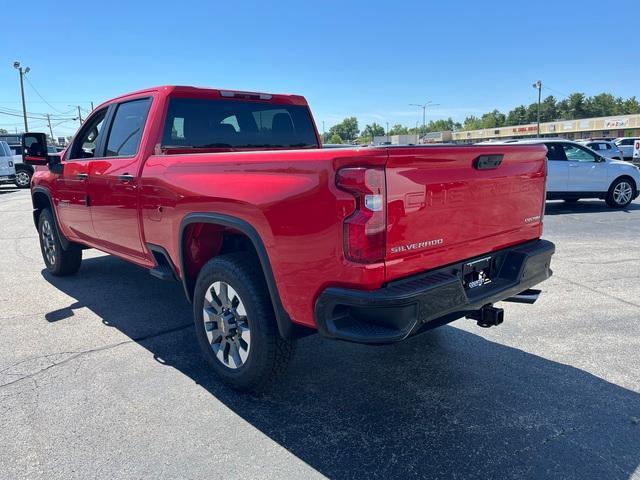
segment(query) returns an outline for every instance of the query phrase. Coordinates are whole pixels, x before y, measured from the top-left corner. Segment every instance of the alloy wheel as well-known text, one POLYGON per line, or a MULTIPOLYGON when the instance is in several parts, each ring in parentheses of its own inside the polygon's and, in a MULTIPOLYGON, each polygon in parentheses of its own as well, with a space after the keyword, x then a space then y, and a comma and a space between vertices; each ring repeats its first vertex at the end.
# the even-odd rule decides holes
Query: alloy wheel
POLYGON ((55 242, 53 234, 53 229, 50 222, 46 218, 42 224, 41 234, 42 242, 44 253, 50 265, 55 265, 56 255, 56 249, 55 242))
POLYGON ((630 201, 633 194, 633 188, 627 181, 622 181, 615 186, 613 193, 613 198, 616 203, 620 205, 625 205, 630 201))
POLYGON ((206 292, 203 309, 203 320, 207 338, 217 359, 228 368, 235 369, 242 367, 246 362, 249 356, 251 340, 250 329, 244 304, 237 292, 230 285, 223 281, 216 281, 210 285, 206 292))

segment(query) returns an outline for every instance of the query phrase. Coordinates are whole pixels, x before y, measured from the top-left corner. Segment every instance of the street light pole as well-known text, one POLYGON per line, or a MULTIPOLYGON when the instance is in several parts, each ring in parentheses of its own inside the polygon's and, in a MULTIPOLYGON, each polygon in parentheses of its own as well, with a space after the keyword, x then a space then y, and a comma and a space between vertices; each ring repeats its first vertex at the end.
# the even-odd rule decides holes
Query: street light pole
POLYGON ((422 108, 423 114, 423 124, 422 133, 426 135, 426 110, 427 106, 437 106, 440 104, 436 104, 431 101, 429 101, 423 104, 408 104, 411 106, 415 106, 421 108, 422 108))
POLYGON ((533 88, 537 88, 538 90, 538 98, 537 117, 537 136, 540 137, 540 125, 541 103, 541 94, 542 82, 539 80, 532 85, 533 88))
POLYGON ((26 105, 24 89, 24 84, 23 79, 24 75, 30 71, 30 67, 25 67, 24 71, 19 61, 15 61, 13 65, 19 72, 22 104, 25 133, 29 132, 28 131, 28 126, 26 105))

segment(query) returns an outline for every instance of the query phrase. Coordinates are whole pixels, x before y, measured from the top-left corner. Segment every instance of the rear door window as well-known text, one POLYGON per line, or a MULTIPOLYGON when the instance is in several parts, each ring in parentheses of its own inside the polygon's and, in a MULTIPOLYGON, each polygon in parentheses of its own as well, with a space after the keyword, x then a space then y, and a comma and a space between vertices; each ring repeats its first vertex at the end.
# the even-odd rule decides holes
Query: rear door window
POLYGON ((150 97, 118 104, 108 137, 106 152, 105 156, 109 157, 120 156, 133 156, 137 153, 142 136, 143 130, 151 101, 150 97))
POLYGON ((196 148, 306 148, 319 147, 309 110, 306 106, 274 104, 269 102, 255 101, 208 99, 197 98, 171 98, 165 123, 162 146, 177 148, 191 147, 196 148))

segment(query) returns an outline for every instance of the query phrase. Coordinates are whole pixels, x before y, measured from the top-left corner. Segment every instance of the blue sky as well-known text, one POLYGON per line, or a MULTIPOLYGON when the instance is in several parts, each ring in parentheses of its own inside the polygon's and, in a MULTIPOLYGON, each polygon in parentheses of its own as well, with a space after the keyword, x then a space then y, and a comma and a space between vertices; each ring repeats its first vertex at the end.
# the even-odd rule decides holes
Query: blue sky
MULTIPOLYGON (((600 1, 468 1, 360 2, 220 1, 124 2, 116 0, 94 3, 84 1, 28 2, 30 13, 25 13, 22 1, 5 4, 0 39, 0 109, 20 109, 18 73, 11 67, 14 59, 31 68, 26 86, 28 110, 34 114, 50 113, 62 118, 72 116, 70 105, 88 106, 128 91, 160 84, 182 84, 305 95, 309 101, 319 127, 329 127, 346 116, 356 115, 362 125, 371 122, 412 125, 422 118, 417 109, 407 104, 433 101, 441 105, 428 111, 428 119, 451 117, 458 120, 496 108, 503 110, 535 101, 537 92, 530 85, 539 78, 552 90, 543 89, 543 95, 552 94, 559 98, 576 90, 591 94, 607 91, 622 96, 640 95, 640 68, 637 29, 640 24, 640 1, 628 0, 607 3, 600 1)), ((0 127, 12 130, 14 123, 19 127, 22 119, 0 114, 0 127)), ((77 124, 69 120, 54 129, 55 135, 72 134, 77 124)), ((45 122, 33 119, 31 129, 44 128, 45 122)))

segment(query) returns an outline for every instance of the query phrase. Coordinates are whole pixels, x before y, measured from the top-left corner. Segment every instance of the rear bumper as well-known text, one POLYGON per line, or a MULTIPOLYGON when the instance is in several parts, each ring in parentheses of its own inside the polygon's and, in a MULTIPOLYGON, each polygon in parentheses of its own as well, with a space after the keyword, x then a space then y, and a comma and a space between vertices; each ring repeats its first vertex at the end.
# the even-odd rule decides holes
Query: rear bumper
POLYGON ((367 291, 331 287, 323 291, 316 302, 315 313, 318 330, 323 336, 355 342, 376 344, 396 342, 418 332, 439 326, 478 310, 485 305, 507 299, 551 277, 550 261, 555 249, 554 243, 544 240, 538 240, 491 253, 390 283, 379 290, 367 291), (463 282, 463 273, 471 264, 487 257, 491 258, 491 282, 471 289, 465 289, 463 282))

